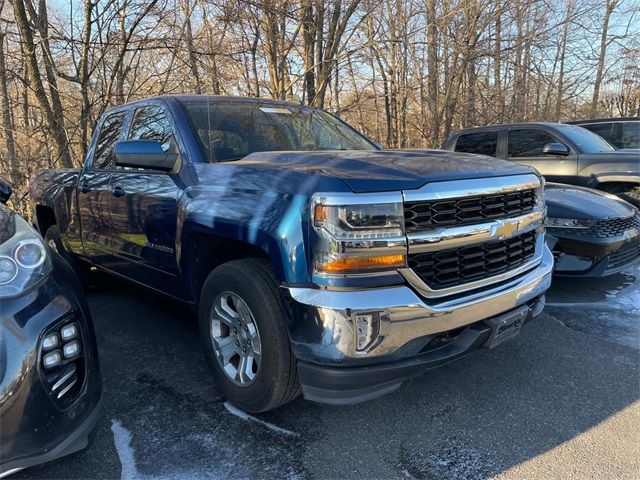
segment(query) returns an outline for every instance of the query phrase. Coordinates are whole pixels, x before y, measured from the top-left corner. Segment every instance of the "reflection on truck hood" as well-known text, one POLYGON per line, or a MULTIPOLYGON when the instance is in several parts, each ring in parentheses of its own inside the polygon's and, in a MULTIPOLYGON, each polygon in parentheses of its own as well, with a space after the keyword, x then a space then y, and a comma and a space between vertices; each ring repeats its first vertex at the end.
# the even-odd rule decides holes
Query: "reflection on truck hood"
POLYGON ((383 150, 381 151, 320 151, 298 152, 258 152, 249 155, 233 164, 254 167, 275 168, 300 171, 308 174, 329 176, 341 179, 355 192, 385 191, 418 188, 428 182, 472 178, 512 175, 533 172, 532 168, 484 156, 436 150, 405 151, 383 150))
POLYGON ((554 183, 547 183, 545 191, 548 217, 555 218, 594 219, 625 218, 635 214, 636 208, 615 196, 597 190, 554 183))

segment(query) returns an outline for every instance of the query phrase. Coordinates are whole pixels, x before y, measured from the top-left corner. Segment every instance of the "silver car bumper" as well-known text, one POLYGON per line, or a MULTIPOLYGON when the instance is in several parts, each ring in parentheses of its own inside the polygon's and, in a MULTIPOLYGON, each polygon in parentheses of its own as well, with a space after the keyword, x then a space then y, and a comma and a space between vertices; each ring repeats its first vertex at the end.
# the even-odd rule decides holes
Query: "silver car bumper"
POLYGON ((364 359, 383 361, 405 358, 415 354, 431 340, 430 336, 449 331, 481 321, 519 307, 544 294, 550 285, 554 257, 545 245, 540 263, 532 269, 516 277, 484 289, 478 293, 468 292, 457 298, 435 299, 427 303, 409 287, 404 286, 352 291, 323 290, 310 288, 287 288, 294 305, 296 318, 304 317, 305 321, 295 321, 289 330, 294 351, 299 360, 327 364, 349 364, 360 363, 364 359), (376 340, 364 352, 357 349, 355 320, 356 315, 376 314, 379 321, 376 340))

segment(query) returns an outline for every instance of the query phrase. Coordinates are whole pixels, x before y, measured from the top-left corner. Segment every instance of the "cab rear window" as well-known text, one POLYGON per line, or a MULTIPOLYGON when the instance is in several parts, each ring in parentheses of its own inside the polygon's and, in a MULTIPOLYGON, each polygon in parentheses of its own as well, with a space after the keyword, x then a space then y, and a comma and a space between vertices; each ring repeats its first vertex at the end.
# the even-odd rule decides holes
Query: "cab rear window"
POLYGON ((492 131, 490 132, 478 132, 465 134, 461 134, 458 138, 455 147, 455 151, 468 153, 481 154, 491 156, 496 156, 498 137, 498 131, 492 131))

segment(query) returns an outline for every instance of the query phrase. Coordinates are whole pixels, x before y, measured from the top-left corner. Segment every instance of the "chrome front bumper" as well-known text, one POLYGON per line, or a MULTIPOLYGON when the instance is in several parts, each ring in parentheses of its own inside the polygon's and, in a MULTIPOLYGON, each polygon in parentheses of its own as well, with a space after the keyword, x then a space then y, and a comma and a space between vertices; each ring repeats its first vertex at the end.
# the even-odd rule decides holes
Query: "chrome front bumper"
POLYGON ((435 299, 427 303, 408 286, 402 286, 352 291, 342 291, 287 287, 291 299, 290 308, 294 309, 293 316, 296 320, 290 328, 290 335, 295 355, 299 360, 316 363, 352 365, 368 358, 373 362, 399 359, 414 355, 429 342, 433 335, 449 331, 490 318, 518 307, 544 294, 550 285, 554 257, 545 245, 540 263, 529 271, 478 292, 467 292, 463 296, 435 299), (354 322, 356 314, 377 313, 380 319, 378 340, 365 352, 356 350, 356 343, 354 322))

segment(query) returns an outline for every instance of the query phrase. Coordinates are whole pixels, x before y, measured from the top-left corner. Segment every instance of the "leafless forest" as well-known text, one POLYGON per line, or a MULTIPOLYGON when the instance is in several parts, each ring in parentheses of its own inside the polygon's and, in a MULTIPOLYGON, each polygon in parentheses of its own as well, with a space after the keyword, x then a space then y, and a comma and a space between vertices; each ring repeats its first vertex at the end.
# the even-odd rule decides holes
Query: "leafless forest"
POLYGON ((58 0, 0 0, 0 94, 1 106, 0 174, 11 180, 17 192, 14 202, 18 207, 30 173, 38 167, 80 166, 96 119, 108 107, 147 96, 178 93, 223 94, 272 97, 319 106, 342 117, 371 138, 388 147, 440 147, 451 131, 466 126, 518 121, 561 121, 576 118, 640 114, 640 0, 58 0))

